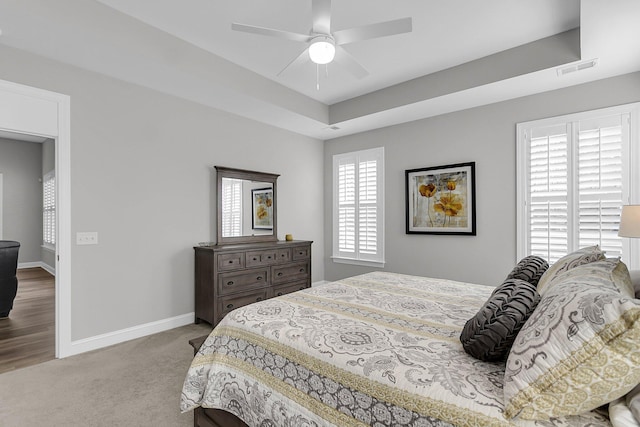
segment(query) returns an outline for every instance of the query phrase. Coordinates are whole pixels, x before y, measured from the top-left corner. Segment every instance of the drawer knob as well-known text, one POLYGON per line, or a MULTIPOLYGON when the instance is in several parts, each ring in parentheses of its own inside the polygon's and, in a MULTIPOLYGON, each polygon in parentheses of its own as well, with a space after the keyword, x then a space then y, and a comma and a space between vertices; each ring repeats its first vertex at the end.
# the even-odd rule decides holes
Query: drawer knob
POLYGON ((257 297, 256 300, 257 302, 262 301, 262 297, 257 297))
POLYGON ((283 273, 282 272, 278 272, 277 276, 279 276, 279 277, 283 275, 283 273))
POLYGON ((228 287, 229 286, 231 286, 235 283, 232 281, 231 281, 227 282, 228 287))
POLYGON ((261 281, 263 279, 262 276, 257 276, 256 280, 261 281))
POLYGON ((267 259, 272 259, 272 256, 267 256, 267 259))
POLYGON ((253 261, 256 261, 258 258, 257 257, 253 257, 253 261))
POLYGON ((229 260, 228 263, 229 264, 233 264, 233 260, 229 260))
POLYGON ((225 307, 228 309, 232 309, 234 306, 233 304, 229 304, 225 307))
POLYGON ((284 254, 281 254, 281 257, 284 257, 282 258, 286 257, 286 254, 282 253, 284 254))
POLYGON ((303 269, 302 267, 299 271, 300 273, 304 273, 305 271, 304 267, 303 269))
POLYGON ((301 251, 300 250, 299 255, 304 255, 304 253, 305 252, 301 251))
POLYGON ((282 292, 278 292, 277 295, 277 296, 281 296, 284 294, 282 292))

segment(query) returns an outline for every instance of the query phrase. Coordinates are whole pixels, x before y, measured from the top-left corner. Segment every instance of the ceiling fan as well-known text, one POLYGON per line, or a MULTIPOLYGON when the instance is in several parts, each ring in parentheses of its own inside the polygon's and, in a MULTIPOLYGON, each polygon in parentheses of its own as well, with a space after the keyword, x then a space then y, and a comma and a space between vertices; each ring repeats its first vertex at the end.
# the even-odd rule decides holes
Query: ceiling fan
POLYGON ((281 75, 289 67, 296 66, 309 60, 318 65, 328 64, 334 61, 344 67, 357 78, 362 78, 368 75, 368 71, 360 64, 341 46, 365 40, 410 32, 412 31, 412 18, 409 17, 377 23, 331 32, 331 0, 312 0, 312 28, 309 34, 303 34, 256 26, 237 23, 232 23, 232 30, 286 39, 308 44, 303 51, 280 71, 277 75, 281 75))

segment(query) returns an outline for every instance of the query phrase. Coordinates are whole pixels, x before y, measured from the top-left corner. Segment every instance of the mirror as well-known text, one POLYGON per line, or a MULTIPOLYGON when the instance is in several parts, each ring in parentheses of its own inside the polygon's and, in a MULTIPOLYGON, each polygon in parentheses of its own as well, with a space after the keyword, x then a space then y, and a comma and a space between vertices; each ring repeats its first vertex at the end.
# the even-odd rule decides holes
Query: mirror
POLYGON ((279 175, 274 174, 215 166, 217 174, 217 241, 219 245, 225 244, 267 241, 277 241, 277 205, 276 200, 277 190, 276 181, 279 175))

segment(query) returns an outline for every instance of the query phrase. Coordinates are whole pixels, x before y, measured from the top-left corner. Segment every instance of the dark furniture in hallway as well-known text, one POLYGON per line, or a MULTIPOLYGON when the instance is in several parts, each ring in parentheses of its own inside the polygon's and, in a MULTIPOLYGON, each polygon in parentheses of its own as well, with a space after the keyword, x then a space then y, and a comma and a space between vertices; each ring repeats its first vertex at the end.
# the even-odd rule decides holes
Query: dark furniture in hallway
POLYGON ((0 318, 8 317, 10 311, 13 307, 13 302, 17 292, 18 281, 16 275, 19 249, 21 244, 16 241, 0 240, 0 318))

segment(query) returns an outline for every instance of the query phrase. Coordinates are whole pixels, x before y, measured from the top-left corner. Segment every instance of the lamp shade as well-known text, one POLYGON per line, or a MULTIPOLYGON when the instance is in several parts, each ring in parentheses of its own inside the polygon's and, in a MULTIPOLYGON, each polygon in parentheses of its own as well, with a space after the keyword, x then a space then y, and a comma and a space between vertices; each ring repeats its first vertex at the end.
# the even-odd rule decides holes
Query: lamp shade
POLYGON ((335 43, 333 39, 329 36, 322 35, 317 37, 313 39, 310 45, 308 50, 311 61, 317 64, 323 65, 332 62, 335 56, 335 43))
POLYGON ((620 224, 618 235, 622 237, 640 237, 640 205, 627 205, 623 206, 621 215, 620 224))

